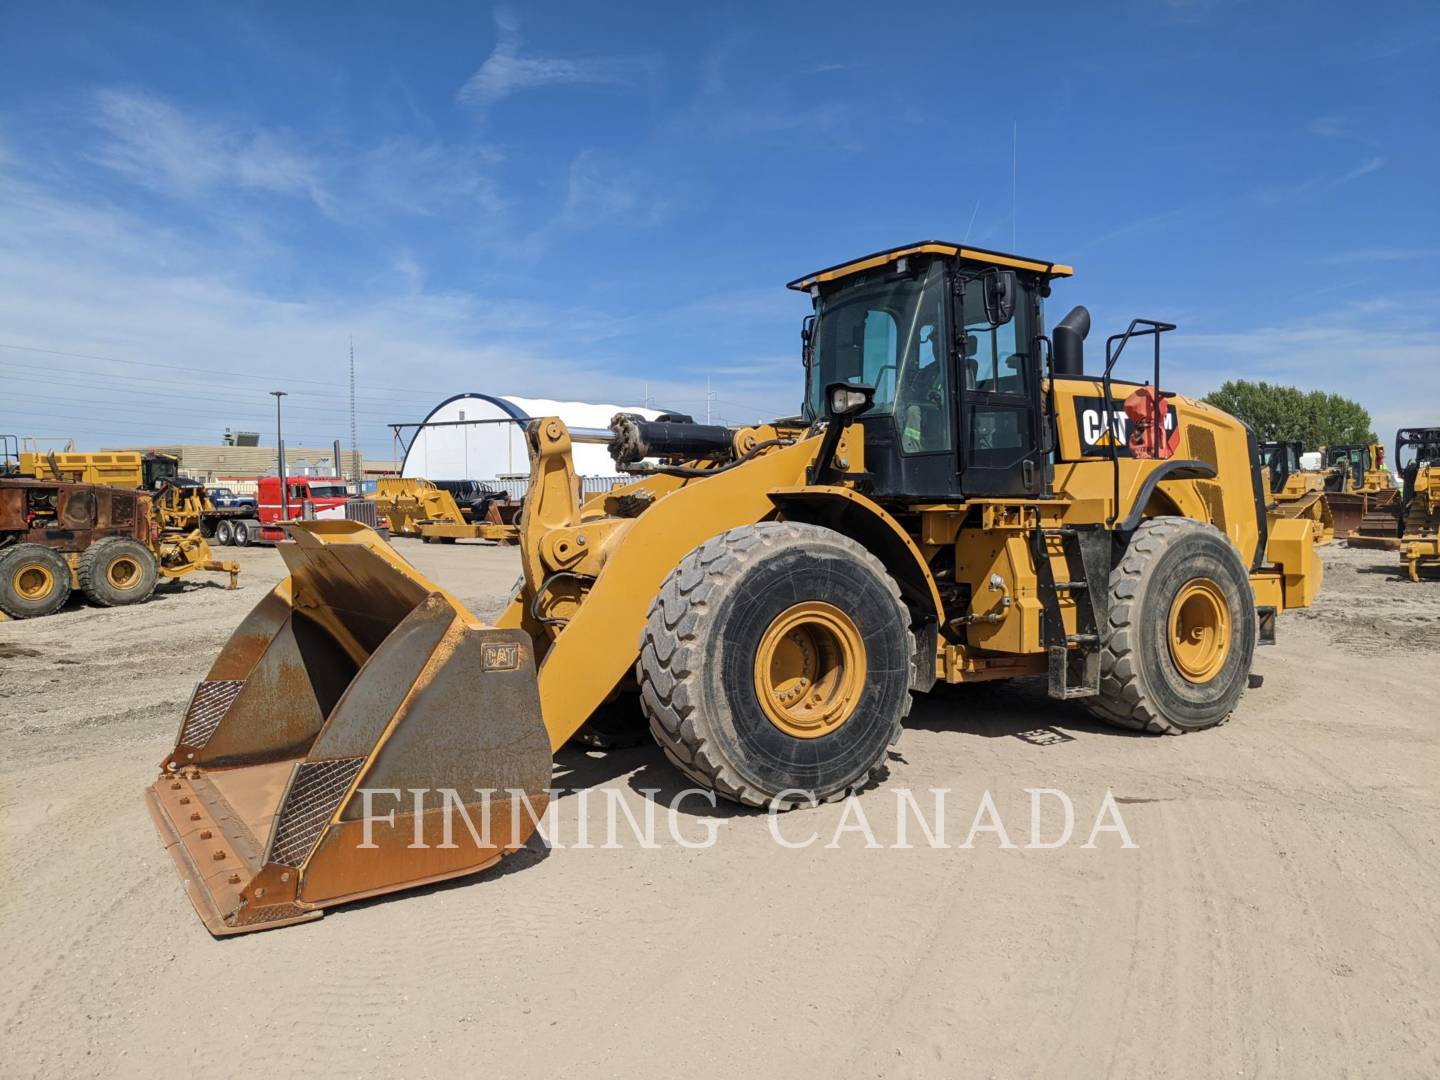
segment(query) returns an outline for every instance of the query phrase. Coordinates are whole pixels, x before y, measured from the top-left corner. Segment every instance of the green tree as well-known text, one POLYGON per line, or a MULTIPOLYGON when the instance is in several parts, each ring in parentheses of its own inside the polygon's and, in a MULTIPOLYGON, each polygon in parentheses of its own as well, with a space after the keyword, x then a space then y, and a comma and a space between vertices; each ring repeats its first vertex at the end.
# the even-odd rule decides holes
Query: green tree
POLYGON ((1370 415, 1362 405, 1341 395, 1245 380, 1228 381, 1218 390, 1202 399, 1248 423, 1262 442, 1300 441, 1307 451, 1330 445, 1377 442, 1370 415))

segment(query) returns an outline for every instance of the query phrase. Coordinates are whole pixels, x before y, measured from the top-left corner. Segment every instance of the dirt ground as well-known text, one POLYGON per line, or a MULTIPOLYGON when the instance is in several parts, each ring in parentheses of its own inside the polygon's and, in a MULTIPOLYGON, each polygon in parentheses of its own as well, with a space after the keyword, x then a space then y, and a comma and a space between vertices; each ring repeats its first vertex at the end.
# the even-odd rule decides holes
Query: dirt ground
MULTIPOLYGON (((1279 643, 1257 655, 1263 680, 1223 728, 1179 738, 1135 737, 1098 726, 1030 684, 948 689, 917 702, 883 784, 856 800, 779 818, 792 851, 773 840, 767 816, 689 803, 674 820, 692 844, 714 825, 714 847, 687 848, 662 830, 658 847, 580 848, 534 844, 495 873, 335 910, 317 923, 216 942, 195 917, 141 803, 194 685, 237 622, 282 572, 273 550, 243 550, 242 589, 233 593, 195 579, 137 609, 71 608, 46 620, 0 623, 0 930, 0 1071, 15 1076, 314 1074, 388 1077, 468 1074, 855 1077, 1432 1077, 1440 1075, 1440 958, 1436 837, 1440 834, 1440 584, 1399 582, 1392 553, 1326 549, 1326 587, 1315 609, 1282 617, 1279 643), (1075 840, 1057 849, 1030 849, 1030 788, 1063 789, 1075 805, 1075 840), (897 848, 897 789, 911 789, 928 809, 931 788, 949 788, 946 847, 930 847, 911 818, 909 848, 897 848), (1015 848, 991 831, 960 847, 987 790, 1015 848), (1083 846, 1109 790, 1135 847, 1110 831, 1083 846), (877 837, 868 847, 855 804, 877 837)), ((607 754, 564 751, 556 765, 561 821, 583 815, 601 833, 609 788, 638 814, 683 786, 651 746, 607 754)), ((401 542, 402 553, 485 615, 495 612, 519 572, 514 550, 401 542)), ((1053 796, 1040 820, 1043 841, 1062 827, 1053 796)))

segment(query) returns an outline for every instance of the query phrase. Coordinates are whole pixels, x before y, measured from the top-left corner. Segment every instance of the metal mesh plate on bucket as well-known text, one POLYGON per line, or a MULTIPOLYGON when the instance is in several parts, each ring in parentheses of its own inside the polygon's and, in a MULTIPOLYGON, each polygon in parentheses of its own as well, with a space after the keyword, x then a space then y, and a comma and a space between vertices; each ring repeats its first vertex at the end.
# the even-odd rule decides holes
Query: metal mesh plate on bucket
POLYGON ((216 729, 245 684, 245 680, 217 680, 199 683, 188 706, 179 741, 181 745, 197 749, 203 748, 216 729))
POLYGON ((364 762, 364 757, 302 763, 286 797, 267 861, 298 868, 309 854, 364 762))

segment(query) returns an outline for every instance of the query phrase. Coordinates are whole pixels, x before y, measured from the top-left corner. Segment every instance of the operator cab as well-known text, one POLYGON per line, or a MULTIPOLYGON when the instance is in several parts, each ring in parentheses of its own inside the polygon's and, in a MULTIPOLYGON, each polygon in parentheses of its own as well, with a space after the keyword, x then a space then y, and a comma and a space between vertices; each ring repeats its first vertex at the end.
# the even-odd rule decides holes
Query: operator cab
POLYGON ((1289 477, 1302 471, 1301 462, 1302 444, 1297 441, 1261 444, 1261 466, 1269 469, 1271 493, 1278 493, 1283 490, 1289 477))
POLYGON ((1324 462, 1325 468, 1334 470, 1326 484, 1327 490, 1342 492, 1351 487, 1359 487, 1364 485, 1367 473, 1371 470, 1370 446, 1360 444, 1345 444, 1326 447, 1324 462))
POLYGON ((1044 334, 1043 301, 1054 278, 1072 274, 1068 266, 939 242, 924 242, 872 255, 797 279, 787 287, 809 293, 815 309, 803 332, 806 385, 805 415, 812 420, 825 415, 824 388, 841 381, 874 387, 874 404, 857 421, 865 431, 866 465, 874 496, 922 502, 980 496, 1034 496, 1045 492, 1050 442, 1044 421, 1040 340, 1044 334))

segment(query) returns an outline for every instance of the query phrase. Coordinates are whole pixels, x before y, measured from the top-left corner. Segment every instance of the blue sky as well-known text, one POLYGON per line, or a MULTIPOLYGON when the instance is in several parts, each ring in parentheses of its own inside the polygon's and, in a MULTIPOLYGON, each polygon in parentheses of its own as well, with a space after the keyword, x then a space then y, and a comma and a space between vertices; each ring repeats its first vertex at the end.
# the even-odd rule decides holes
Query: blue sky
POLYGON ((74 436, 81 447, 216 440, 225 426, 271 430, 271 388, 289 389, 287 439, 295 445, 349 437, 344 385, 349 338, 356 344, 362 447, 388 457, 388 421, 418 420, 441 397, 467 390, 658 403, 703 414, 709 377, 717 416, 740 422, 794 410, 799 399, 798 325, 809 304, 782 284, 802 272, 900 242, 935 236, 1075 264, 1078 273, 1050 299, 1050 320, 1085 302, 1101 339, 1137 313, 1182 324, 1167 345, 1169 384, 1196 393, 1241 375, 1346 393, 1368 405, 1386 442, 1400 423, 1440 422, 1440 9, 1432 4, 1149 2, 1078 4, 531 4, 526 6, 4 3, 0 15, 0 432, 74 436))

